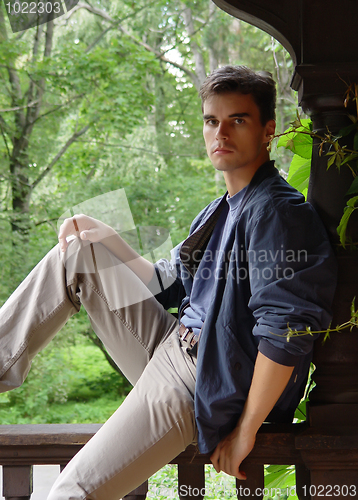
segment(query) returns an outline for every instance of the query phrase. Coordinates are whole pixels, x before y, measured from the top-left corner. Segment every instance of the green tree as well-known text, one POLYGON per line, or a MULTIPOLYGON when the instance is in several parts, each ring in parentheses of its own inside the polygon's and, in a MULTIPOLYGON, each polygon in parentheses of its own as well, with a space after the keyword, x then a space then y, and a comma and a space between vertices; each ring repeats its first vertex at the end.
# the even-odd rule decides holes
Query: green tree
MULTIPOLYGON (((77 34, 66 26, 62 27, 52 22, 24 32, 19 36, 11 35, 1 7, 0 12, 0 76, 2 84, 0 124, 2 136, 1 152, 4 159, 1 169, 2 179, 2 214, 11 226, 14 251, 23 257, 28 241, 31 224, 39 223, 33 198, 41 192, 40 187, 54 168, 69 152, 75 143, 83 136, 96 140, 107 138, 114 129, 117 134, 125 134, 146 117, 152 96, 146 87, 146 75, 157 71, 157 65, 153 56, 140 47, 135 46, 119 33, 105 41, 94 43, 94 38, 98 37, 98 28, 93 25, 92 15, 78 15, 78 27, 77 34)), ((90 175, 89 163, 95 164, 100 155, 98 147, 86 151, 83 147, 72 168, 81 169, 83 175, 90 175)), ((65 170, 61 173, 66 176, 65 170)))
MULTIPOLYGON (((223 64, 242 64, 272 72, 279 83, 279 122, 286 126, 292 113, 294 98, 288 88, 290 61, 286 52, 267 34, 224 13, 208 0, 139 2, 99 0, 95 5, 82 2, 64 16, 46 25, 13 36, 0 8, 0 77, 3 90, 0 95, 0 156, 1 228, 3 237, 0 242, 1 270, 0 294, 3 301, 46 251, 56 244, 57 219, 68 209, 88 199, 124 187, 136 226, 159 226, 169 230, 174 245, 185 239, 192 218, 210 201, 226 191, 221 174, 214 171, 207 158, 203 141, 201 111, 197 91, 208 72, 223 64)), ((94 336, 81 314, 69 323, 67 334, 74 343, 80 332, 90 338, 94 336)), ((279 159, 279 166, 285 167, 285 156, 279 159)))

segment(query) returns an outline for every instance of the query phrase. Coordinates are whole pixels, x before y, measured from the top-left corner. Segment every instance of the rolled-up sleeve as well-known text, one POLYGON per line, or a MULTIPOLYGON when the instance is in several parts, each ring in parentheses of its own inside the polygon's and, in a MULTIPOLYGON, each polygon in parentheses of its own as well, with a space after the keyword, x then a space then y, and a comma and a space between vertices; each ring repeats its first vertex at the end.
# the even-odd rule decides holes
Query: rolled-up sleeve
POLYGON ((247 255, 251 292, 249 304, 256 321, 252 334, 259 339, 258 350, 270 359, 280 364, 295 367, 300 356, 310 353, 318 334, 310 334, 288 337, 289 328, 304 333, 308 327, 314 332, 328 328, 331 321, 331 306, 336 285, 337 264, 325 230, 313 207, 307 203, 293 205, 287 204, 279 207, 267 206, 252 223, 248 238, 247 255))

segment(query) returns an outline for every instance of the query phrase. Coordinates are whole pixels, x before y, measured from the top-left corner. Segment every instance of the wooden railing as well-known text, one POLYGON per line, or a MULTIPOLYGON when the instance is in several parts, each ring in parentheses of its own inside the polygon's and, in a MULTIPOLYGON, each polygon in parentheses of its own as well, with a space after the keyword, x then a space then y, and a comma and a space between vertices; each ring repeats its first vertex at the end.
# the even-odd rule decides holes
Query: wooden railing
MULTIPOLYGON (((32 493, 32 466, 39 464, 58 464, 63 468, 68 462, 93 435, 101 426, 96 424, 43 424, 39 425, 0 425, 0 465, 3 465, 3 494, 6 500, 29 500, 32 493)), ((299 450, 296 446, 297 437, 305 431, 305 424, 263 424, 257 436, 255 447, 243 464, 242 468, 247 474, 247 481, 236 481, 237 499, 243 499, 249 497, 254 500, 261 499, 264 486, 264 464, 296 465, 296 491, 300 500, 309 499, 304 494, 310 482, 309 472, 305 467, 299 450)), ((196 454, 195 446, 190 446, 170 463, 178 464, 178 492, 180 499, 192 500, 202 500, 205 492, 204 465, 210 463, 209 455, 196 454)), ((149 485, 145 483, 126 496, 126 500, 145 500, 149 485)))

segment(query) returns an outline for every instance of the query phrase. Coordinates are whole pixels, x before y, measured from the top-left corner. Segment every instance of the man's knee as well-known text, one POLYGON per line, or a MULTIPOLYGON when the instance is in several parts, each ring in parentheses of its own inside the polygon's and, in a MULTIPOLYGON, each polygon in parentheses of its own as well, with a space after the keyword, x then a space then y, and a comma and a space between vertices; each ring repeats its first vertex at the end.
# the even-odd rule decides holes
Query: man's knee
POLYGON ((66 252, 62 253, 61 257, 67 273, 74 274, 82 273, 80 274, 96 273, 96 252, 98 255, 98 250, 94 251, 94 245, 98 246, 100 244, 93 244, 89 242, 84 242, 79 238, 75 237, 70 240, 66 252))

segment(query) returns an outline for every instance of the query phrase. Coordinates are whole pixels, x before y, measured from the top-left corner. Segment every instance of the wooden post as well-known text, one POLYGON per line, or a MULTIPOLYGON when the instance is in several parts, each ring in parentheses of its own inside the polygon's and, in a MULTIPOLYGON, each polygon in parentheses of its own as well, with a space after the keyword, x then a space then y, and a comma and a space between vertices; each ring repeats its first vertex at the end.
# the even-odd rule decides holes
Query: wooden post
POLYGON ((299 500, 310 500, 310 496, 309 487, 311 484, 310 471, 305 465, 301 464, 296 464, 295 468, 296 474, 296 494, 299 500))
MULTIPOLYGON (((358 467, 355 432, 351 432, 350 438, 344 442, 343 438, 350 426, 354 426, 358 421, 358 330, 354 329, 339 333, 333 333, 324 344, 319 339, 315 344, 313 361, 316 367, 313 377, 316 385, 310 396, 309 415, 310 428, 305 437, 299 440, 303 458, 311 471, 311 498, 316 499, 321 493, 328 497, 331 487, 336 486, 335 498, 342 499, 352 491, 358 491, 358 467)), ((337 229, 347 199, 346 194, 353 180, 350 170, 345 165, 339 170, 333 165, 327 172, 327 155, 319 153, 319 145, 314 142, 308 198, 318 211, 327 229, 336 252, 338 267, 338 282, 333 307, 333 316, 332 327, 350 320, 352 301, 357 294, 358 272, 358 252, 342 248, 339 244, 337 229)), ((338 134, 339 130, 352 123, 348 117, 348 111, 343 107, 343 90, 341 95, 326 96, 303 96, 302 102, 303 108, 311 114, 314 129, 321 135, 325 134, 328 128, 333 134, 338 134)), ((350 222, 354 242, 358 238, 356 213, 352 215, 350 222)), ((322 83, 325 76, 317 68, 314 74, 316 85, 322 83)), ((351 147, 351 137, 343 137, 339 143, 351 147)), ((309 80, 308 86, 313 90, 315 84, 309 80)))
POLYGON ((188 464, 178 464, 178 476, 179 498, 182 500, 203 500, 205 493, 205 482, 204 465, 188 464))
POLYGON ((148 481, 145 481, 144 483, 135 489, 127 495, 123 496, 125 500, 145 500, 147 495, 148 489, 148 481))
POLYGON ((29 500, 33 491, 33 470, 32 466, 5 466, 3 468, 3 495, 6 500, 29 500))
POLYGON ((263 496, 261 493, 264 489, 264 465, 258 464, 251 464, 244 461, 241 468, 247 475, 247 480, 240 480, 236 479, 236 483, 237 495, 238 500, 243 500, 248 498, 248 497, 254 500, 262 500, 263 496))

